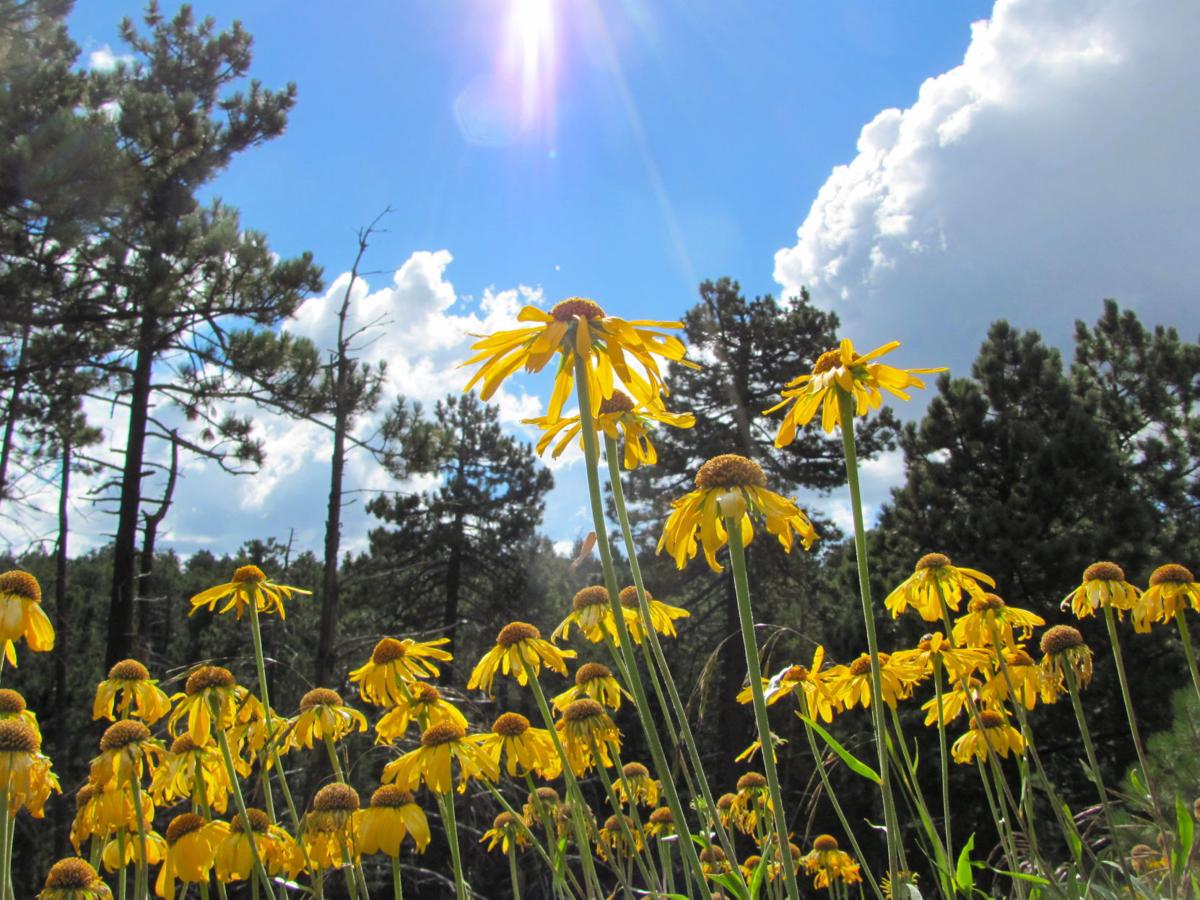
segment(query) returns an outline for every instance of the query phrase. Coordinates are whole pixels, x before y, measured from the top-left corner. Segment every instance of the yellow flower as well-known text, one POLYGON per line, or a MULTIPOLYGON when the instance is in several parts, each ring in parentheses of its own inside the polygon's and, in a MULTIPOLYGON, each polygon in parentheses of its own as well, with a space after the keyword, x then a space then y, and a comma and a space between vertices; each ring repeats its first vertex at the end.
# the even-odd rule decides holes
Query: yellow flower
POLYGON ((802 858, 807 874, 815 875, 813 883, 816 889, 829 888, 836 881, 840 881, 844 884, 858 883, 862 880, 859 866, 848 853, 839 849, 838 841, 827 833, 814 838, 812 850, 802 858))
POLYGON ((452 762, 457 759, 460 770, 459 792, 465 791, 466 781, 472 777, 495 781, 499 776, 498 765, 480 749, 481 736, 477 735, 467 736, 463 728, 454 722, 444 722, 427 729, 422 736, 420 747, 386 764, 382 774, 383 781, 395 784, 403 790, 412 792, 424 781, 429 790, 440 794, 447 793, 453 788, 452 762))
POLYGON ((173 741, 162 764, 155 769, 149 792, 159 805, 168 806, 181 799, 200 800, 216 813, 224 814, 227 807, 227 799, 233 788, 219 751, 214 743, 198 747, 188 733, 184 733, 173 741), (203 797, 196 797, 202 787, 203 797))
MULTIPOLYGON (((114 838, 104 845, 101 858, 105 869, 110 872, 114 872, 121 868, 140 862, 142 855, 142 843, 136 833, 125 837, 123 841, 114 838)), ((167 852, 167 844, 163 837, 153 830, 148 830, 145 835, 146 862, 148 866, 155 866, 162 862, 167 852)))
POLYGON ((1089 684, 1093 673, 1092 652, 1084 642, 1081 633, 1071 626, 1056 625, 1043 632, 1040 645, 1043 652, 1041 690, 1042 701, 1046 703, 1054 703, 1061 694, 1068 689, 1066 683, 1067 671, 1071 672, 1078 688, 1082 689, 1089 684))
POLYGON ((175 816, 168 825, 165 835, 167 848, 163 865, 158 874, 155 884, 155 891, 159 897, 172 898, 176 896, 176 879, 186 884, 208 884, 211 870, 215 863, 217 845, 229 834, 229 826, 224 822, 207 820, 198 815, 189 812, 175 816))
POLYGON ((353 863, 360 858, 356 825, 360 802, 359 795, 355 789, 343 783, 330 783, 318 790, 313 800, 313 811, 306 815, 302 838, 309 858, 315 868, 322 869, 339 868, 344 865, 353 863))
POLYGON ((362 713, 345 705, 340 695, 330 689, 316 688, 304 694, 299 703, 300 713, 290 722, 292 729, 290 739, 293 746, 312 749, 314 741, 324 741, 327 736, 336 743, 355 730, 355 725, 360 733, 367 730, 367 721, 362 713))
POLYGON ((551 635, 553 641, 569 640, 572 625, 576 626, 586 639, 594 643, 602 643, 608 636, 615 645, 619 645, 607 588, 602 585, 595 585, 581 588, 572 599, 572 610, 551 635))
POLYGON ((111 721, 131 715, 152 725, 170 711, 170 701, 165 693, 157 685, 157 681, 151 680, 147 668, 137 660, 127 659, 116 664, 109 670, 108 677, 98 685, 93 708, 93 719, 105 718, 111 721))
POLYGON ((416 804, 412 794, 395 785, 385 785, 374 791, 368 808, 358 813, 358 829, 360 852, 365 855, 382 852, 392 857, 399 857, 402 841, 407 836, 411 838, 418 853, 423 853, 432 839, 426 813, 416 804))
POLYGON ((884 604, 896 618, 911 605, 925 621, 939 621, 942 617, 941 599, 949 609, 957 612, 964 590, 973 597, 982 596, 984 592, 979 583, 994 588, 996 583, 989 576, 974 569, 953 566, 948 557, 939 553, 930 553, 920 558, 916 564, 913 574, 888 595, 884 604), (939 586, 942 595, 939 600, 939 586))
POLYGON ((569 704, 579 699, 592 699, 613 710, 619 709, 623 695, 631 700, 631 695, 621 686, 607 666, 599 663, 590 662, 581 665, 576 672, 574 685, 552 699, 552 705, 561 714, 569 704))
POLYGON ((13 666, 17 665, 15 642, 24 637, 30 649, 36 652, 47 652, 54 648, 55 634, 52 624, 41 607, 42 595, 40 585, 34 576, 21 570, 11 570, 0 574, 0 640, 3 644, 5 658, 13 666))
POLYGON ((782 401, 764 412, 772 413, 794 400, 794 404, 786 414, 775 440, 775 446, 782 448, 792 443, 798 426, 808 425, 820 407, 822 429, 829 433, 842 421, 836 389, 840 389, 853 397, 856 416, 863 416, 871 409, 878 409, 882 404, 884 390, 903 400, 911 399, 904 389, 910 387, 925 388, 924 383, 913 375, 944 372, 946 368, 899 369, 874 361, 900 346, 899 342, 893 341, 863 355, 858 355, 849 339, 842 339, 839 347, 821 354, 814 365, 812 372, 798 376, 787 383, 781 393, 782 401))
POLYGON ((28 709, 24 697, 17 691, 3 687, 0 691, 0 721, 11 719, 19 719, 26 722, 33 730, 40 742, 42 738, 36 715, 33 711, 28 709))
POLYGON ((112 893, 92 866, 85 860, 78 858, 67 858, 58 861, 50 869, 45 881, 43 890, 37 895, 38 900, 112 900, 112 893))
POLYGON ((669 807, 656 807, 648 816, 645 830, 646 834, 658 837, 670 837, 677 833, 674 823, 673 815, 669 807))
POLYGON ((631 762, 623 765, 622 774, 612 785, 621 804, 633 803, 653 807, 658 804, 660 793, 660 782, 652 778, 646 766, 637 762, 631 762))
POLYGON ((805 549, 809 549, 817 537, 808 518, 793 501, 767 490, 765 474, 757 463, 739 455, 725 454, 711 459, 701 466, 695 478, 697 489, 674 501, 657 548, 660 554, 665 547, 681 570, 697 553, 697 531, 708 566, 718 573, 724 569, 716 560, 716 554, 728 541, 721 504, 725 501, 728 510, 742 502, 743 511, 739 518, 743 544, 749 544, 754 534, 752 515, 763 518, 768 532, 776 537, 785 550, 790 553, 795 535, 799 535, 805 549))
POLYGON ((630 817, 612 815, 607 818, 598 833, 597 854, 601 859, 607 861, 610 854, 619 858, 630 858, 644 849, 644 836, 630 817))
POLYGON ((103 734, 99 744, 101 752, 91 763, 89 781, 102 790, 122 789, 128 787, 132 779, 141 779, 145 762, 149 760, 152 768, 162 764, 167 751, 162 742, 152 736, 149 730, 142 722, 135 720, 123 720, 110 725, 103 734))
MULTIPOLYGON (((771 816, 773 809, 766 778, 759 772, 747 772, 740 777, 736 783, 736 791, 728 802, 727 820, 745 834, 750 835, 755 834, 759 819, 766 820, 771 816)), ((719 799, 718 807, 719 811, 722 803, 719 799)))
POLYGON ((679 339, 650 329, 681 327, 681 323, 640 320, 628 321, 606 314, 599 305, 585 298, 572 297, 557 304, 548 312, 527 305, 518 314, 519 321, 539 324, 480 337, 471 349, 479 352, 461 365, 483 364, 463 390, 482 382, 481 399, 487 401, 507 377, 521 367, 531 373, 540 371, 557 354, 561 354, 546 419, 557 420, 574 384, 575 357, 585 360, 593 415, 598 413, 602 400, 612 397, 618 380, 640 401, 652 401, 661 393, 667 393, 655 356, 696 368, 696 364, 685 359, 686 348, 679 339), (627 355, 640 364, 642 373, 628 365, 627 355))
POLYGON ((223 667, 203 665, 193 670, 186 679, 184 692, 173 694, 171 701, 175 706, 168 719, 167 726, 172 736, 178 736, 180 723, 186 718, 186 730, 196 746, 207 746, 213 739, 212 733, 213 717, 209 699, 215 700, 218 710, 217 727, 226 731, 233 726, 238 716, 238 705, 246 699, 247 691, 238 685, 232 673, 223 667))
POLYGON ((516 713, 506 712, 499 716, 493 724, 491 732, 481 737, 479 745, 482 752, 488 756, 498 768, 503 758, 506 762, 505 769, 511 777, 533 771, 546 780, 557 778, 561 773, 561 765, 549 730, 531 727, 528 718, 516 713))
MULTIPOLYGON (((958 718, 968 706, 968 697, 977 704, 980 699, 980 688, 982 684, 978 679, 970 677, 952 689, 943 693, 942 698, 941 716, 943 725, 958 718)), ((936 695, 920 707, 927 713, 924 724, 931 727, 936 725, 939 720, 936 695)))
POLYGON ((1010 725, 1004 713, 995 709, 984 709, 979 711, 978 720, 971 719, 968 732, 957 739, 952 747, 952 756, 957 763, 969 764, 977 759, 986 760, 990 752, 998 753, 1003 757, 1007 757, 1010 751, 1016 754, 1024 754, 1025 742, 1020 732, 1010 725))
POLYGON ((1142 593, 1126 581, 1124 571, 1116 563, 1101 561, 1088 566, 1083 575, 1082 583, 1062 601, 1061 608, 1065 610, 1069 606, 1078 619, 1093 615, 1098 608, 1109 606, 1116 610, 1123 617, 1124 611, 1133 609, 1142 593))
POLYGON ((951 681, 957 683, 975 671, 985 666, 992 657, 986 650, 954 646, 940 631, 924 635, 920 640, 916 649, 898 651, 892 655, 896 661, 913 661, 919 668, 923 677, 933 673, 935 661, 940 661, 951 681))
MULTIPOLYGON (((614 389, 612 396, 601 401, 598 414, 593 418, 595 430, 619 442, 624 435, 623 466, 631 471, 641 464, 652 465, 657 462, 657 452, 649 437, 649 422, 658 422, 680 428, 692 428, 696 422, 692 413, 677 414, 668 412, 657 397, 637 403, 622 391, 614 389)), ((581 417, 577 414, 566 418, 541 417, 523 420, 523 423, 535 425, 545 431, 536 446, 537 454, 542 454, 556 437, 560 438, 552 451, 552 458, 557 459, 582 430, 581 417)))
POLYGON ((982 695, 998 705, 1007 702, 1012 698, 1010 694, 1010 681, 1012 690, 1016 695, 1016 702, 1031 710, 1035 707, 1041 690, 1042 674, 1036 663, 1024 649, 1022 645, 1002 650, 1007 678, 998 665, 983 687, 982 695))
POLYGON ((410 639, 397 640, 389 637, 378 642, 369 661, 361 667, 350 672, 350 680, 359 685, 360 695, 366 702, 383 706, 396 705, 406 702, 407 684, 424 678, 440 676, 440 670, 435 662, 449 662, 453 656, 440 647, 450 642, 448 637, 421 643, 410 639))
POLYGON ((588 699, 581 699, 566 705, 556 726, 567 760, 573 773, 579 776, 598 764, 608 768, 613 765, 609 749, 610 744, 619 751, 620 733, 613 721, 598 702, 588 699))
POLYGON ((218 880, 223 883, 250 879, 254 870, 253 856, 250 842, 252 838, 258 855, 269 875, 283 873, 294 878, 304 867, 303 852, 294 839, 279 826, 271 824, 267 814, 260 809, 251 808, 246 811, 251 830, 247 836, 240 813, 231 819, 226 836, 221 841, 216 850, 215 868, 218 880))
MULTIPOLYGON (((864 653, 847 667, 837 667, 830 675, 835 698, 847 710, 859 705, 869 709, 873 698, 870 655, 864 653)), ((920 663, 911 659, 897 658, 897 654, 879 653, 881 685, 886 703, 894 709, 899 700, 911 696, 914 687, 924 676, 920 663)))
POLYGON ((448 701, 444 700, 436 687, 423 682, 415 682, 409 687, 406 699, 382 716, 375 726, 377 744, 390 744, 406 735, 410 722, 414 721, 427 728, 444 722, 453 722, 465 730, 467 726, 467 720, 460 710, 448 701))
MULTIPOLYGON (((835 711, 840 711, 840 704, 835 699, 830 683, 830 675, 834 670, 822 671, 825 653, 823 646, 819 645, 815 649, 811 666, 792 665, 768 679, 761 679, 767 705, 772 705, 795 692, 798 687, 802 688, 805 714, 814 718, 818 717, 827 722, 831 722, 835 711)), ((751 703, 754 695, 748 685, 740 691, 736 698, 739 703, 746 704, 751 703)))
MULTIPOLYGON (((778 844, 772 844, 770 858, 766 871, 767 880, 771 882, 778 880, 783 876, 783 866, 778 844)), ((796 844, 789 842, 790 859, 793 867, 793 872, 797 874, 802 864, 803 856, 800 849, 796 844)), ((750 868, 751 878, 754 869, 750 868)))
POLYGON ((1149 588, 1139 599, 1133 608, 1132 617, 1136 632, 1149 633, 1152 622, 1166 622, 1189 607, 1200 613, 1200 583, 1197 583, 1191 571, 1181 565, 1169 564, 1157 568, 1151 575, 1149 588))
POLYGON ((702 873, 706 876, 720 875, 731 871, 731 867, 726 855, 721 847, 711 844, 700 851, 699 858, 702 873))
POLYGON ((561 650, 542 638, 540 632, 535 626, 522 622, 512 622, 499 631, 495 647, 484 655, 474 669, 467 684, 468 690, 479 689, 491 694, 494 680, 498 670, 505 675, 512 674, 523 687, 528 683, 529 675, 537 677, 543 664, 552 670, 565 677, 567 673, 565 660, 576 656, 573 650, 561 650))
MULTIPOLYGON (((75 794, 76 814, 71 827, 70 839, 77 852, 88 838, 103 838, 121 828, 133 833, 137 828, 137 815, 133 805, 131 792, 126 786, 120 789, 102 790, 86 782, 75 794)), ((141 796, 143 820, 148 822, 153 820, 155 812, 153 800, 146 792, 141 796)))
POLYGON ((284 600, 291 601, 293 594, 311 596, 311 591, 270 582, 261 569, 252 564, 237 568, 230 582, 207 589, 191 598, 191 615, 204 606, 213 611, 219 602, 227 599, 226 605, 218 612, 225 613, 234 609, 237 619, 241 618, 247 606, 253 602, 260 613, 278 613, 281 619, 286 617, 284 600))
MULTIPOLYGON (((647 589, 646 598, 650 614, 650 626, 659 634, 673 638, 678 636, 673 620, 691 616, 690 612, 682 608, 669 605, 658 600, 647 589)), ((642 620, 636 586, 627 586, 621 590, 619 597, 628 630, 634 643, 640 645, 647 631, 642 620)))
POLYGON ((1012 647, 1016 642, 1015 631, 1019 631, 1022 640, 1027 640, 1032 634, 1033 628, 1045 625, 1045 620, 1031 612, 1008 606, 996 594, 986 593, 972 599, 968 605, 968 612, 955 621, 952 634, 954 640, 957 644, 972 647, 984 647, 993 645, 992 630, 996 631, 1003 645, 1012 647))
POLYGON ((34 817, 43 818, 45 803, 51 792, 61 793, 58 779, 51 771, 49 758, 40 752, 40 736, 23 718, 0 719, 0 790, 6 790, 8 795, 8 816, 14 816, 22 807, 27 808, 34 817))
POLYGON ((487 851, 492 853, 498 845, 505 854, 530 846, 525 831, 517 817, 507 811, 503 811, 495 817, 491 828, 484 832, 479 843, 488 842, 487 851))

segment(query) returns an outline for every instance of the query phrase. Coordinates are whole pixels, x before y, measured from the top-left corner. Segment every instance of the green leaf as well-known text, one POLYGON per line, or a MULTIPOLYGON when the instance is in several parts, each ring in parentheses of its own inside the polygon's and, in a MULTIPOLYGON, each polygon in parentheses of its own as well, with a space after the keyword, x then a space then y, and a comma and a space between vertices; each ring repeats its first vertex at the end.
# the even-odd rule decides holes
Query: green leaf
POLYGON ((732 873, 723 873, 723 874, 711 876, 711 880, 721 885, 726 891, 739 900, 750 900, 750 896, 739 877, 732 873))
POLYGON ((767 868, 767 860, 764 856, 760 860, 752 876, 749 887, 751 900, 756 900, 760 892, 765 879, 767 868))
POLYGON ((973 849, 975 836, 973 832, 960 852, 957 859, 955 877, 957 888, 969 894, 974 885, 974 880, 970 855, 973 849))
POLYGON ((992 871, 1016 879, 1039 885, 1051 885, 1050 881, 1042 877, 1026 873, 1011 871, 992 867, 992 871))
POLYGON ((882 783, 880 777, 875 771, 852 754, 819 724, 812 719, 797 713, 798 717, 819 734, 836 755, 854 772, 878 785, 882 783))
POLYGON ((1075 827, 1073 816, 1071 811, 1068 805, 1064 803, 1062 807, 1064 815, 1064 820, 1069 826, 1069 832, 1065 835, 1072 853, 1072 857, 1075 861, 1076 865, 1081 865, 1082 859, 1082 841, 1075 827))
POLYGON ((1173 868, 1177 879, 1181 878, 1186 870, 1188 861, 1193 847, 1195 835, 1193 813, 1177 795, 1176 800, 1177 826, 1176 846, 1173 852, 1173 868))

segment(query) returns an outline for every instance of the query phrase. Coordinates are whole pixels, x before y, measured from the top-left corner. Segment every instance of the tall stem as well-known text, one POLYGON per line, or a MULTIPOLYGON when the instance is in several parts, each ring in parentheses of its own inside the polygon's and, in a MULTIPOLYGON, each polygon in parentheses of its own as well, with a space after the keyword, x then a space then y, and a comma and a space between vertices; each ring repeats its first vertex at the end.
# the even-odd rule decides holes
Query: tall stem
POLYGON ((398 856, 391 857, 391 865, 394 900, 403 900, 403 889, 401 873, 401 869, 398 856))
POLYGON ((1200 670, 1197 665, 1194 647, 1191 640, 1185 610, 1181 609, 1176 611, 1175 618, 1192 680, 1198 699, 1200 699, 1200 670))
POLYGON ((466 900, 469 894, 462 868, 461 853, 458 838, 453 787, 450 792, 438 795, 447 837, 450 847, 455 880, 455 891, 457 900, 466 900))
POLYGON ((130 766, 130 782, 138 833, 138 849, 141 857, 137 860, 135 879, 135 891, 138 895, 138 900, 143 900, 148 892, 148 860, 146 834, 147 830, 144 811, 142 807, 140 777, 135 767, 130 766))
POLYGON ((518 870, 516 862, 516 849, 514 845, 507 854, 508 857, 510 880, 514 900, 521 900, 520 882, 518 875, 518 870))
POLYGON ((219 706, 215 697, 209 697, 208 702, 215 725, 214 729, 228 778, 233 790, 233 795, 242 826, 249 845, 256 877, 266 889, 271 894, 271 883, 258 851, 255 835, 241 790, 236 769, 224 730, 221 726, 222 719, 219 706))
MULTIPOLYGON (((257 601, 252 597, 249 604, 251 612, 250 622, 259 690, 259 698, 262 703, 268 743, 274 753, 274 742, 273 713, 271 708, 265 670, 265 661, 262 646, 262 642, 257 601)), ((269 776, 265 770, 269 767, 264 766, 263 788, 265 809, 272 825, 278 824, 275 811, 272 789, 269 776)), ((299 827, 294 822, 293 827, 299 827)), ((283 775, 280 771, 281 780, 283 775)))
MULTIPOLYGON (((587 360, 576 353, 575 362, 575 377, 580 411, 581 433, 584 449, 590 503, 599 552, 613 616, 618 633, 620 647, 630 678, 630 687, 634 695, 638 714, 658 776, 662 781, 668 805, 678 828, 685 833, 689 831, 685 811, 670 773, 655 723, 651 715, 648 700, 632 650, 632 641, 623 614, 608 535, 599 480, 598 444, 591 409, 587 360)), ((694 845, 689 840, 680 842, 685 863, 696 877, 705 900, 711 900, 711 891, 703 877, 699 858, 694 845)))
POLYGON ((947 858, 951 861, 955 860, 952 838, 952 822, 950 809, 949 786, 948 744, 943 712, 942 661, 940 655, 935 655, 933 661, 935 693, 937 708, 937 722, 939 738, 940 769, 943 816, 944 845, 947 858))
POLYGON ((0 786, 0 898, 7 897, 10 880, 11 859, 8 850, 9 843, 8 838, 12 825, 13 816, 9 813, 11 785, 7 782, 0 786))
POLYGON ((840 413, 844 453, 854 527, 854 542, 861 601, 868 646, 873 697, 872 716, 877 746, 880 783, 886 830, 889 875, 892 883, 898 883, 899 871, 899 825, 891 784, 887 751, 886 725, 881 702, 883 696, 878 644, 869 577, 865 527, 862 506, 854 431, 854 410, 852 396, 840 387, 835 387, 840 413))

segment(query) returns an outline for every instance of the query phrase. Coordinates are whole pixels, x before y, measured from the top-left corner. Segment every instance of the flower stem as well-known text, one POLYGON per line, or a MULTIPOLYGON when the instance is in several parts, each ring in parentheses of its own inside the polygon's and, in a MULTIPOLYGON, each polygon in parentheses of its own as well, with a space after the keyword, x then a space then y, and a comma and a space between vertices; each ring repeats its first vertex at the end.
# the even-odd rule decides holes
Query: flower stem
POLYGON ((1180 635, 1183 648, 1197 697, 1200 698, 1200 670, 1197 666, 1194 646, 1190 637, 1189 629, 1184 609, 1176 610, 1175 619, 1180 635))
POLYGON ((7 782, 0 786, 0 898, 7 898, 10 879, 11 860, 10 858, 8 837, 11 829, 13 816, 9 812, 11 785, 7 782))
POLYGON ((935 693, 939 742, 941 787, 943 814, 944 845, 947 859, 954 860, 949 790, 948 744, 943 712, 942 661, 940 656, 934 656, 933 660, 935 693))
POLYGON ((403 900, 403 890, 401 873, 401 869, 398 856, 392 856, 391 861, 392 880, 394 900, 403 900))
POLYGON ((1105 604, 1103 608, 1106 626, 1117 672, 1121 694, 1136 753, 1149 796, 1154 818, 1165 834, 1170 830, 1162 820, 1162 815, 1154 789, 1148 763, 1133 707, 1121 651, 1114 613, 1111 605, 1105 604))
POLYGON ((137 862, 135 878, 135 894, 141 900, 148 894, 148 860, 146 836, 147 832, 144 810, 142 808, 140 778, 134 767, 130 766, 130 782, 138 833, 138 841, 140 853, 140 858, 137 862))
MULTIPOLYGON (((268 742, 274 742, 274 731, 272 721, 273 713, 270 705, 258 611, 257 601, 252 599, 249 604, 251 612, 250 622, 259 690, 259 698, 262 702, 268 742)), ((272 825, 278 824, 276 817, 272 789, 269 776, 264 770, 263 787, 265 809, 272 825)))
POLYGON ((249 845, 257 879, 265 886, 268 894, 272 893, 270 880, 259 854, 254 832, 249 818, 247 808, 241 790, 236 770, 225 732, 221 725, 220 707, 216 698, 209 696, 208 702, 215 726, 217 741, 224 762, 238 812, 249 845))
POLYGON ((514 900, 521 900, 520 882, 518 875, 518 870, 516 862, 516 849, 514 846, 507 855, 508 859, 511 886, 514 900))
POLYGON ((892 883, 896 883, 899 875, 900 833, 888 765, 886 727, 881 701, 883 697, 878 645, 869 577, 865 527, 862 506, 854 431, 853 402, 851 395, 840 387, 835 387, 840 414, 844 453, 854 527, 854 542, 861 601, 870 659, 872 694, 876 701, 872 706, 872 717, 877 746, 881 793, 882 797, 887 845, 889 875, 892 883))
POLYGON ((460 848, 458 838, 453 787, 450 792, 438 795, 447 837, 450 847, 455 883, 455 889, 457 900, 466 900, 470 895, 470 891, 466 883, 463 871, 460 848))
POLYGON ((799 891, 795 876, 795 862, 792 858, 787 820, 783 806, 772 737, 762 683, 762 676, 750 599, 748 579, 740 521, 726 517, 725 526, 728 534, 729 550, 742 638, 744 646, 757 730, 762 749, 763 766, 773 807, 774 823, 788 898, 799 898, 799 891))

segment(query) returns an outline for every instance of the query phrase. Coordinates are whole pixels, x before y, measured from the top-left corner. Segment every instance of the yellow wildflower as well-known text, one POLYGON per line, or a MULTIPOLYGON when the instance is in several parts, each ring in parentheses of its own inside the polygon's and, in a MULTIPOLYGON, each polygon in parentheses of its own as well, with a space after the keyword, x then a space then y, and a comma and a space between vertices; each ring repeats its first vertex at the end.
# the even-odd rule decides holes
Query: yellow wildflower
POLYGON ((896 618, 911 605, 925 621, 940 621, 943 613, 942 606, 943 599, 949 610, 957 612, 964 590, 973 597, 983 596, 984 591, 980 583, 992 588, 996 587, 992 578, 977 570, 952 565, 948 557, 939 553, 930 553, 921 557, 916 564, 913 574, 888 595, 884 604, 896 618))
POLYGON ((350 672, 350 681, 359 685, 360 695, 366 702, 381 706, 396 705, 406 702, 407 683, 440 675, 440 670, 436 663, 451 661, 452 655, 440 647, 450 642, 448 637, 425 642, 408 639, 399 640, 387 637, 377 643, 368 662, 361 667, 350 672))
POLYGON ((542 638, 540 632, 535 626, 522 622, 511 622, 498 633, 495 647, 484 655, 474 669, 468 681, 467 689, 480 689, 490 694, 497 671, 505 675, 512 674, 522 686, 526 685, 530 676, 537 677, 543 664, 564 677, 568 674, 565 660, 576 656, 573 650, 561 650, 542 638))
POLYGON ((237 568, 230 582, 207 589, 192 597, 190 615, 205 607, 212 612, 220 601, 228 600, 219 613, 234 611, 239 620, 250 603, 254 603, 258 612, 267 614, 276 613, 283 619, 286 615, 284 600, 290 601, 294 594, 310 596, 311 591, 268 581, 264 572, 254 564, 237 568))
POLYGON ((32 574, 19 570, 11 570, 0 574, 0 640, 3 644, 4 654, 9 664, 17 666, 15 643, 23 637, 32 651, 45 652, 54 649, 55 635, 53 627, 41 606, 42 594, 39 582, 32 574))

